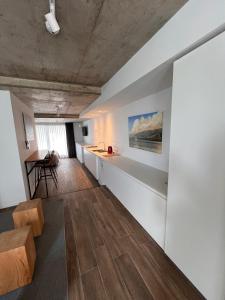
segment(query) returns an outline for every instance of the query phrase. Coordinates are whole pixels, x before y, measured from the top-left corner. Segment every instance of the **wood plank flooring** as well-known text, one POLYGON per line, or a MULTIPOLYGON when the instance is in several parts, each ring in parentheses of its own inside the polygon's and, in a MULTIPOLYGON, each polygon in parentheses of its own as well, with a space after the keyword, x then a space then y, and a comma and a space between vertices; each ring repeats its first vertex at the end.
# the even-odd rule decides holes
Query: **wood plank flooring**
MULTIPOLYGON (((56 188, 54 183, 52 179, 48 178, 48 185, 49 197, 56 196, 65 193, 88 189, 99 185, 97 182, 87 169, 80 164, 78 160, 74 159, 61 159, 58 168, 57 166, 58 179, 59 177, 58 183, 58 187, 56 188)), ((46 198, 46 193, 44 180, 41 180, 37 190, 35 196, 36 197, 46 198)))
POLYGON ((64 195, 63 198, 65 206, 66 232, 69 286, 69 300, 89 299, 157 299, 155 300, 176 299, 187 300, 204 299, 179 270, 174 265, 168 258, 161 249, 141 227, 129 213, 109 191, 103 187, 97 187, 86 191, 82 191, 64 195))
MULTIPOLYGON (((64 201, 66 226, 65 230, 67 245, 67 265, 69 289, 69 300, 86 300, 111 299, 120 300, 127 299, 144 300, 148 299, 161 300, 190 300, 205 299, 201 295, 169 259, 162 250, 137 222, 109 190, 104 187, 98 187, 94 179, 86 178, 86 189, 75 192, 60 193, 49 200, 57 198, 64 201)), ((70 164, 75 170, 69 172, 76 173, 76 168, 78 173, 83 175, 73 175, 73 180, 87 175, 81 171, 82 167, 75 162, 75 164, 70 164)), ((72 184, 77 187, 80 183, 71 183, 72 179, 68 182, 64 183, 64 190, 72 184)), ((68 177, 64 168, 63 176, 68 177)))

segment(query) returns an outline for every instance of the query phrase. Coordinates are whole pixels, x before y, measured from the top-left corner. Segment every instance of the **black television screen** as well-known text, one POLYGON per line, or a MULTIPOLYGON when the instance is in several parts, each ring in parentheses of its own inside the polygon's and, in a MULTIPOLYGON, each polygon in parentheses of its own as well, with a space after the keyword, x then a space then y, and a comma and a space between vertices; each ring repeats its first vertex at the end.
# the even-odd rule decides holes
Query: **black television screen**
POLYGON ((87 126, 83 126, 82 129, 83 136, 88 136, 88 127, 87 126))

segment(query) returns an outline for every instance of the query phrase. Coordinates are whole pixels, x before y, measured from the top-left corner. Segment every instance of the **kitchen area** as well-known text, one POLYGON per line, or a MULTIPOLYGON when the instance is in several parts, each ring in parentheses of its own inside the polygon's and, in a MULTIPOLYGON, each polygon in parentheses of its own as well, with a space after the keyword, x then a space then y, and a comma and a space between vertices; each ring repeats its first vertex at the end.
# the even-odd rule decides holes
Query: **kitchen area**
POLYGON ((101 185, 105 185, 121 202, 150 235, 151 235, 162 249, 164 249, 165 237, 166 211, 167 188, 168 174, 167 172, 152 167, 113 152, 112 146, 107 150, 102 147, 102 142, 99 146, 93 145, 89 145, 82 143, 76 143, 77 158, 92 174, 99 183, 101 185))
MULTIPOLYGON (((80 162, 84 164, 101 185, 105 185, 157 243, 171 260, 207 299, 224 299, 224 251, 225 247, 224 232, 224 177, 225 167, 223 157, 225 146, 223 137, 224 119, 223 113, 224 103, 222 96, 225 92, 224 87, 224 73, 222 67, 224 63, 224 32, 190 52, 175 61, 170 71, 162 76, 156 90, 152 91, 151 86, 152 81, 144 80, 141 85, 138 80, 124 92, 123 98, 116 90, 113 98, 110 91, 115 87, 113 83, 117 80, 122 80, 123 76, 119 73, 104 89, 105 94, 98 101, 83 112, 83 119, 82 126, 88 127, 88 135, 84 137, 80 144, 76 143, 77 155, 80 162), (108 154, 106 149, 110 144, 115 154, 108 154)), ((124 71, 128 72, 126 67, 124 71)))

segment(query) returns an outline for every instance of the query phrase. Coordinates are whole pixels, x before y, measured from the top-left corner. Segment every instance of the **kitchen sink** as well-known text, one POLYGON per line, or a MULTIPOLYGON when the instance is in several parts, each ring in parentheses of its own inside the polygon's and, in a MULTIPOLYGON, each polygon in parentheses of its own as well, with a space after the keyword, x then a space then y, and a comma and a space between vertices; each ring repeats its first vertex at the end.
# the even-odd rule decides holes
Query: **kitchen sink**
POLYGON ((97 148, 99 146, 91 145, 90 146, 86 146, 86 148, 97 148))
POLYGON ((101 149, 97 149, 96 150, 92 150, 93 152, 104 153, 108 151, 101 149))

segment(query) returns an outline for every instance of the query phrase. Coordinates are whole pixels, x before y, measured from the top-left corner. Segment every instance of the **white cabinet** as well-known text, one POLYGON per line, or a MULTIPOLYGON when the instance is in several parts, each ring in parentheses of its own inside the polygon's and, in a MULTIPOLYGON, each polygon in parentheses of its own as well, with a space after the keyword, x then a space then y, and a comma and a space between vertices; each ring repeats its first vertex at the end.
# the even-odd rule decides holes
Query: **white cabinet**
POLYGON ((99 167, 99 180, 101 184, 105 184, 112 192, 122 203, 143 227, 155 240, 164 250, 165 231, 166 209, 166 198, 163 198, 144 185, 128 174, 116 166, 105 160, 101 160, 99 167))
POLYGON ((225 151, 225 32, 218 36, 177 61, 174 66, 171 133, 168 199, 165 252, 177 265, 182 271, 203 294, 208 300, 225 300, 225 161, 224 157, 225 151))
POLYGON ((85 165, 95 178, 98 179, 98 157, 94 154, 90 152, 84 148, 83 149, 84 159, 84 163, 85 165))
POLYGON ((83 147, 78 143, 76 143, 76 149, 77 159, 81 162, 79 163, 83 163, 84 162, 83 155, 83 147))

